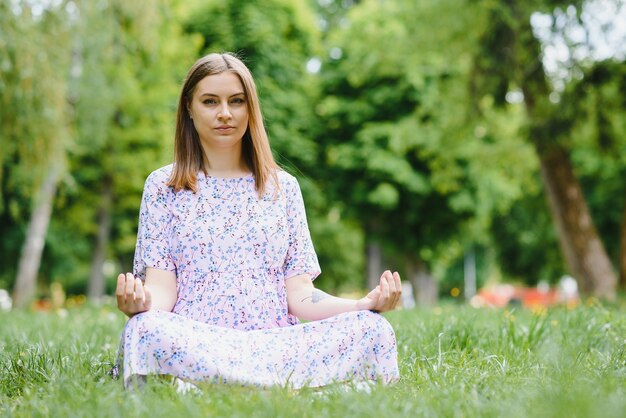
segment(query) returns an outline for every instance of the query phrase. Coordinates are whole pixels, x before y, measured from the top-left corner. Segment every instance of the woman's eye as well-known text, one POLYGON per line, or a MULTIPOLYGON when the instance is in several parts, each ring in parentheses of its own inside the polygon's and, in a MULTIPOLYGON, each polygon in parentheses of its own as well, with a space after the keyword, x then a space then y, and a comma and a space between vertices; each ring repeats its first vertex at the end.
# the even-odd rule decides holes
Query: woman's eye
POLYGON ((232 100, 232 103, 235 104, 244 104, 245 102, 246 101, 242 98, 236 98, 232 100))
POLYGON ((204 99, 202 103, 208 105, 215 104, 218 102, 214 99, 204 99))

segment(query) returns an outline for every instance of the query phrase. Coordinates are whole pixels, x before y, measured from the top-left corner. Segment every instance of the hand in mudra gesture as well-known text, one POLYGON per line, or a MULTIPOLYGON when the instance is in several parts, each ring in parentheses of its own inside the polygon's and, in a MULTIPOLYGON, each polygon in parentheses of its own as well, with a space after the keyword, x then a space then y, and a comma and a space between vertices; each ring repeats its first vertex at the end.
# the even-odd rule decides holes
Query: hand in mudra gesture
POLYGON ((152 301, 151 293, 149 290, 139 278, 135 278, 132 273, 128 273, 118 275, 116 291, 116 296, 118 309, 130 317, 138 313, 146 311, 150 309, 152 301))
POLYGON ((357 308, 364 310, 370 310, 378 312, 383 312, 395 309, 401 297, 402 289, 400 277, 397 272, 391 273, 391 271, 387 270, 381 276, 379 285, 378 285, 364 297, 357 301, 357 308))

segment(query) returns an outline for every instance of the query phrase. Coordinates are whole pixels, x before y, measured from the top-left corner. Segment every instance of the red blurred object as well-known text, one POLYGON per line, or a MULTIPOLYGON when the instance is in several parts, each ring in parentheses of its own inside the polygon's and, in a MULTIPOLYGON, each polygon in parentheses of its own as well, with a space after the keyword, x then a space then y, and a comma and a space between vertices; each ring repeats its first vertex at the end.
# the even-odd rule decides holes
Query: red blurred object
POLYGON ((473 307, 503 307, 509 305, 520 305, 526 308, 546 308, 561 304, 565 304, 569 306, 577 304, 579 302, 577 291, 571 288, 571 283, 561 284, 555 288, 551 288, 544 284, 541 284, 535 288, 509 285, 499 285, 487 288, 480 289, 477 295, 472 298, 471 303, 473 307))
POLYGON ((46 312, 51 310, 52 308, 52 302, 46 299, 40 299, 35 301, 34 301, 31 306, 32 309, 36 311, 42 311, 46 312))
POLYGON ((536 307, 534 306, 547 307, 554 306, 560 302, 560 299, 558 291, 554 289, 550 289, 546 291, 541 291, 535 288, 528 288, 530 289, 521 288, 519 294, 520 292, 520 299, 524 307, 536 307))

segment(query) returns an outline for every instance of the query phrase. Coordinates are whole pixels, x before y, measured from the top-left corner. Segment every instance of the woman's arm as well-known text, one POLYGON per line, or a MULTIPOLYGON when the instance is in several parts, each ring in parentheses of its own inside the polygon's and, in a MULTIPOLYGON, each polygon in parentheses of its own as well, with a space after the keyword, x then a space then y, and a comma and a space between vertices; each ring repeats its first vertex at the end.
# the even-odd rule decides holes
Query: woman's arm
POLYGON ((146 279, 144 284, 139 278, 135 278, 132 273, 120 274, 117 281, 116 294, 118 308, 129 317, 131 317, 138 313, 150 310, 155 310, 172 311, 177 299, 176 277, 174 272, 147 267, 146 270, 146 279))
POLYGON ((380 284, 365 297, 357 300, 335 297, 315 288, 308 274, 300 275, 286 279, 286 287, 289 312, 302 320, 321 320, 341 313, 362 310, 370 310, 382 312, 394 309, 400 299, 401 293, 401 283, 399 274, 395 272, 385 271, 380 279, 380 284))

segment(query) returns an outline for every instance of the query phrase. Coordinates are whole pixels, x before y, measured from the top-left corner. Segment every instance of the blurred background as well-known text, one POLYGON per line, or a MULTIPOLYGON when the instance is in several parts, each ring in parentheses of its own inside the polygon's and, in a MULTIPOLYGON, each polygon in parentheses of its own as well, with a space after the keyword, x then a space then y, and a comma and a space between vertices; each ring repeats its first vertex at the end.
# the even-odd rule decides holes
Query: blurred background
POLYGON ((278 163, 300 179, 313 239, 323 272, 316 284, 327 291, 360 292, 373 285, 384 268, 398 269, 408 286, 404 304, 435 304, 440 297, 496 304, 526 297, 519 289, 538 289, 535 296, 551 301, 578 293, 611 300, 626 284, 626 0, 617 0, 218 0, 0 0, 0 290, 4 306, 42 306, 102 300, 113 293, 117 273, 131 269, 143 182, 151 171, 172 161, 177 94, 187 70, 196 58, 210 52, 232 51, 240 54, 255 75, 269 136, 278 163))

